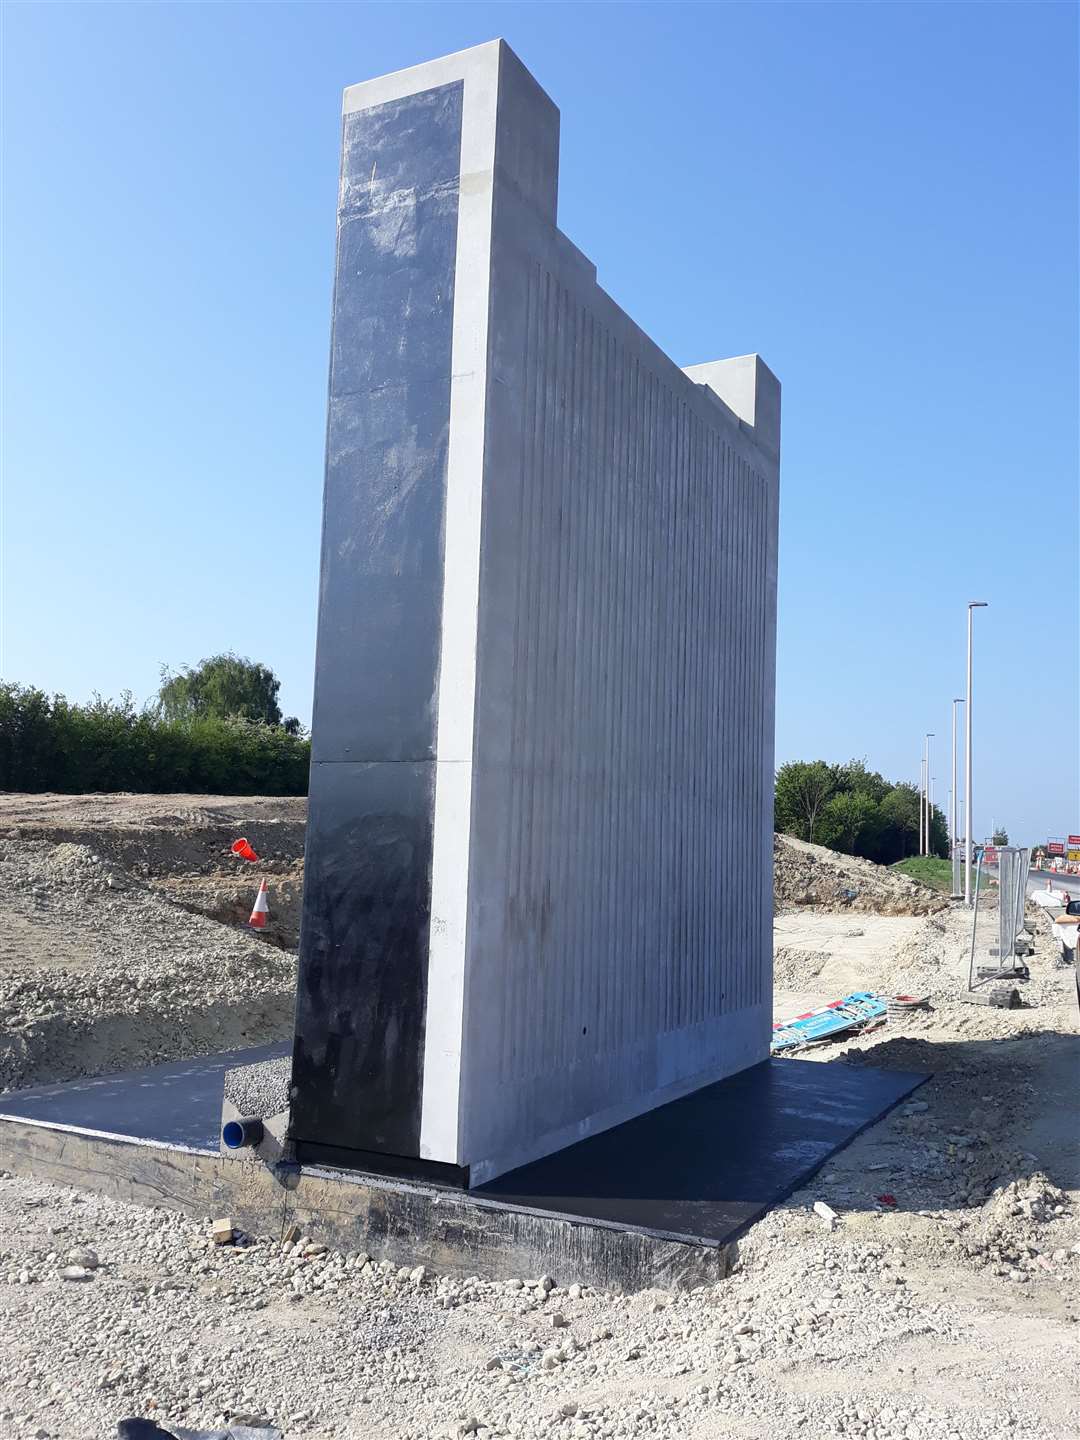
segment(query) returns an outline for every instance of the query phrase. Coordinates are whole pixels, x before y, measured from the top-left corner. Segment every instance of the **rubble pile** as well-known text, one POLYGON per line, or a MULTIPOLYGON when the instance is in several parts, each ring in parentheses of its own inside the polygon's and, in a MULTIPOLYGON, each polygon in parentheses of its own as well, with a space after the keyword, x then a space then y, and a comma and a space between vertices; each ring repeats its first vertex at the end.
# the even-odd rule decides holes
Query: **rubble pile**
POLYGON ((948 907, 949 901, 939 893, 890 868, 803 842, 787 835, 777 834, 774 838, 774 902, 777 913, 784 913, 800 907, 816 907, 824 910, 865 912, 888 916, 919 916, 933 914, 948 907))

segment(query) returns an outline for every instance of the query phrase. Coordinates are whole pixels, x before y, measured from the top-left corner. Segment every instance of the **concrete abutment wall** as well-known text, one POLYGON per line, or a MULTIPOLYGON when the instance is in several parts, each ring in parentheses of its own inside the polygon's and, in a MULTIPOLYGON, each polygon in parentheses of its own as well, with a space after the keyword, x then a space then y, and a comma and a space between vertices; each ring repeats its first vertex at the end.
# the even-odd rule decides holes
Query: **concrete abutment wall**
POLYGON ((497 42, 346 91, 308 867, 297 1028, 293 1132, 302 1143, 414 1156, 491 1175, 766 1057, 771 1013, 771 858, 779 384, 755 355, 679 370, 597 285, 594 268, 556 228, 558 112, 506 46, 497 42))

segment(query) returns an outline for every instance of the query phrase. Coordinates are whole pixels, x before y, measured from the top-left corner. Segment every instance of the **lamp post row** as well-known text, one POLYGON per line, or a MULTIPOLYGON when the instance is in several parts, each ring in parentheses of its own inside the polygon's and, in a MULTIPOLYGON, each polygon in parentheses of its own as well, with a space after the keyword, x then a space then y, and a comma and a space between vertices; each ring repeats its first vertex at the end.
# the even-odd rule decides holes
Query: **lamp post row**
MULTIPOLYGON (((967 605, 967 645, 966 696, 952 698, 952 715, 951 787, 949 791, 949 842, 951 859, 952 847, 958 843, 960 802, 957 778, 957 705, 964 705, 965 778, 963 807, 964 815, 964 899, 966 904, 971 905, 973 786, 972 763, 973 679, 973 611, 979 608, 987 608, 988 602, 972 601, 967 605)), ((930 742, 935 736, 935 732, 925 732, 920 785, 920 854, 932 854, 932 825, 933 811, 930 742)))

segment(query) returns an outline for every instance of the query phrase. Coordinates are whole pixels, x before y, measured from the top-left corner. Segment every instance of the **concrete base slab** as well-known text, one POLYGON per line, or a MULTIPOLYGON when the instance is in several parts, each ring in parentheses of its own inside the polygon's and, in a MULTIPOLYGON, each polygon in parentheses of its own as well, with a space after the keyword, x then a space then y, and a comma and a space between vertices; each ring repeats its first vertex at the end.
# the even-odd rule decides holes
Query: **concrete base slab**
POLYGON ((364 1250, 376 1258, 504 1278, 550 1273, 563 1280, 625 1290, 710 1283, 726 1274, 730 1244, 760 1215, 802 1185, 826 1160, 918 1087, 927 1076, 834 1064, 772 1059, 468 1192, 349 1170, 239 1162, 218 1153, 218 1130, 225 1069, 285 1053, 285 1047, 263 1047, 0 1096, 0 1166, 21 1175, 98 1191, 129 1202, 169 1206, 196 1215, 228 1215, 251 1233, 275 1234, 292 1222, 340 1248, 364 1250))

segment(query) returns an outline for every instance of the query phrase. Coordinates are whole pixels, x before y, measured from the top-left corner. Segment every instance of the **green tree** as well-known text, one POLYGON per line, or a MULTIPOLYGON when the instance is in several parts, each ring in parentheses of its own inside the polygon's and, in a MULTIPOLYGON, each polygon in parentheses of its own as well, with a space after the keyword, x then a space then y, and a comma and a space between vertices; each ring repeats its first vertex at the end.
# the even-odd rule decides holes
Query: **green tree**
POLYGON ((891 863, 917 853, 920 826, 919 817, 919 792, 914 785, 902 783, 892 787, 880 803, 879 810, 881 832, 879 853, 873 857, 881 863, 891 863))
POLYGON ((868 796, 875 804, 879 804, 893 787, 877 772, 868 771, 865 759, 860 760, 852 759, 846 763, 832 767, 837 790, 843 792, 853 792, 868 796))
POLYGON ((833 794, 823 807, 819 830, 819 841, 833 849, 852 854, 865 854, 872 838, 880 826, 880 808, 872 796, 864 790, 847 790, 833 794))
MULTIPOLYGON (((918 853, 921 798, 916 786, 906 782, 891 784, 861 760, 831 766, 822 761, 790 763, 777 771, 775 798, 775 828, 830 848, 888 865, 918 853)), ((944 814, 935 806, 931 819, 929 853, 948 857, 948 837, 944 814)))
POLYGON ((44 692, 32 687, 23 687, 13 682, 0 682, 0 790, 42 790, 47 788, 59 764, 56 729, 53 720, 53 708, 49 698, 44 692))
POLYGON ((809 762, 789 762, 778 769, 775 784, 775 825, 777 829, 814 843, 816 826, 823 808, 836 788, 836 779, 833 770, 822 761, 809 762))
POLYGON ((290 735, 299 732, 299 722, 294 718, 284 720, 278 701, 280 682, 269 667, 229 652, 203 659, 197 667, 184 666, 175 676, 163 665, 158 696, 158 711, 165 720, 176 721, 210 718, 238 718, 284 728, 290 735))
POLYGON ((66 793, 126 791, 147 792, 210 792, 240 794, 305 794, 310 762, 310 743, 284 727, 237 717, 199 716, 167 720, 158 709, 138 710, 127 691, 115 702, 96 696, 86 705, 71 704, 63 697, 13 683, 0 683, 0 790, 32 792, 51 790, 66 793))
POLYGON ((1003 827, 998 827, 994 832, 992 838, 992 844, 995 846, 1008 846, 1009 842, 1008 831, 1003 827))

